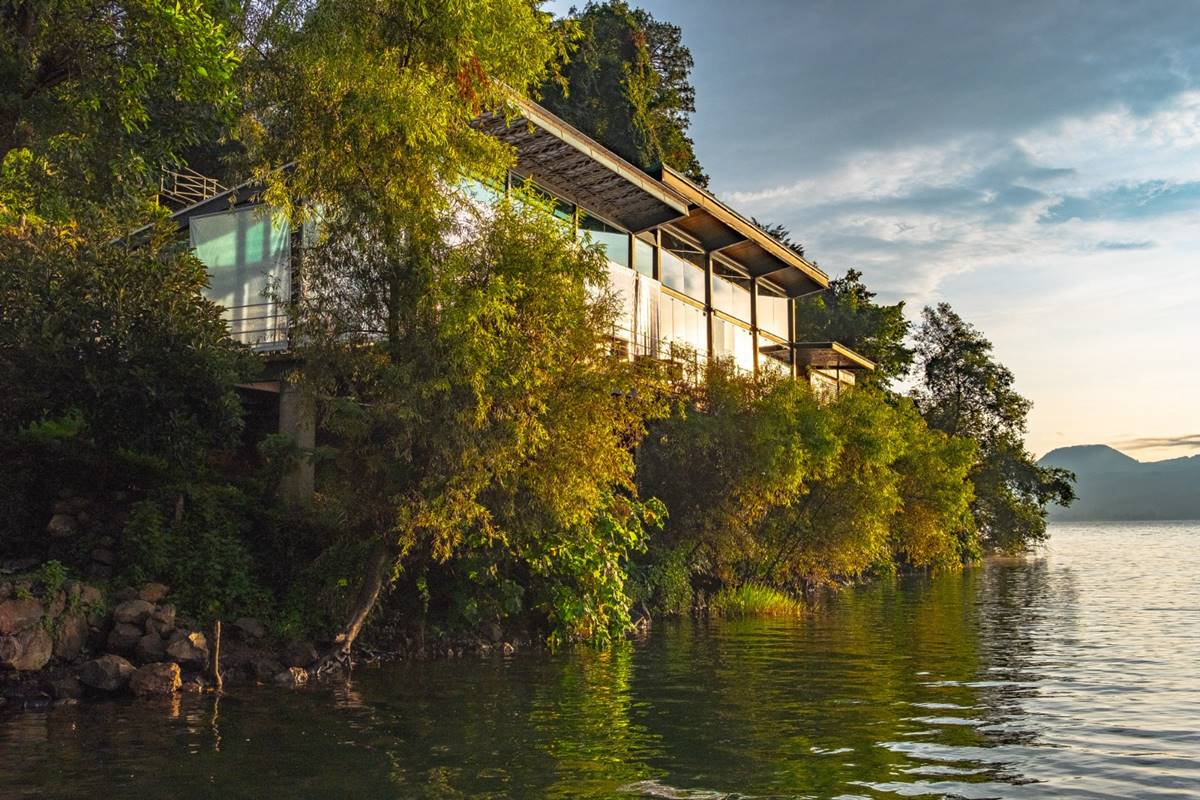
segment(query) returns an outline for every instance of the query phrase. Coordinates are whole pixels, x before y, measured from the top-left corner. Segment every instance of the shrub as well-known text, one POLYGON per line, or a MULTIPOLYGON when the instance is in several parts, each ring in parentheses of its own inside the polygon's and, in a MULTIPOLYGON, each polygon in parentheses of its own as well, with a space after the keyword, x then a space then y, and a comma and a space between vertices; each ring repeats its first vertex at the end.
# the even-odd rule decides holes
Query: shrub
POLYGON ((797 616, 802 612, 804 607, 801 601, 779 590, 760 584, 751 583, 735 588, 725 588, 712 597, 709 602, 709 612, 714 615, 728 617, 779 616, 797 616))

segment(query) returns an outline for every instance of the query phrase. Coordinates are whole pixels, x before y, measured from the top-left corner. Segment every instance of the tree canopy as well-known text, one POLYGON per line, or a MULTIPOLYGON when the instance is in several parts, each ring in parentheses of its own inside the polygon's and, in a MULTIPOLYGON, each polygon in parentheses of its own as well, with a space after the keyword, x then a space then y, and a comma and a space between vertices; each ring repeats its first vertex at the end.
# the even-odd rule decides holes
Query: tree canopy
POLYGON ((709 181, 701 166, 688 133, 691 114, 695 112, 695 89, 689 81, 694 59, 682 40, 682 30, 620 0, 605 2, 590 2, 581 10, 573 9, 561 27, 575 36, 574 47, 560 79, 545 82, 541 90, 541 101, 547 108, 637 166, 650 171, 665 163, 704 187, 709 181))

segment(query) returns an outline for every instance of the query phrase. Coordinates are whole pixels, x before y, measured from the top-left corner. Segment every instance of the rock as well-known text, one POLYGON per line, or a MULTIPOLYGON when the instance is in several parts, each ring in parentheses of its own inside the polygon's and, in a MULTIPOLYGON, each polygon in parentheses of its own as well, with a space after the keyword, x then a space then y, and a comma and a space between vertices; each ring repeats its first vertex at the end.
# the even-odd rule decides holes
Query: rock
POLYGON ((238 619, 233 622, 233 626, 248 640, 256 640, 264 638, 266 634, 266 629, 264 625, 256 619, 243 617, 238 619))
POLYGON ((103 548, 97 548, 91 551, 90 556, 92 561, 102 565, 111 567, 114 563, 115 559, 114 555, 111 550, 103 548))
POLYGON ((13 665, 20 659, 23 653, 23 647, 19 640, 14 636, 6 635, 0 635, 0 667, 11 669, 15 668, 13 665))
POLYGON ((83 692, 83 687, 79 679, 73 676, 67 676, 50 682, 51 691, 56 699, 75 699, 81 697, 83 692))
POLYGON ((165 585, 160 583, 148 583, 141 588, 137 595, 139 599, 146 601, 152 604, 157 603, 164 599, 169 592, 169 588, 165 585))
POLYGON ((131 599, 122 602, 113 609, 113 618, 115 622, 132 624, 141 626, 154 610, 153 604, 141 599, 131 599))
POLYGON ((506 642, 503 644, 501 649, 503 654, 507 656, 515 654, 515 648, 513 644, 506 642))
POLYGON ((169 629, 175 627, 176 623, 176 610, 174 606, 170 604, 163 604, 155 608, 151 615, 152 618, 169 629))
POLYGON ((40 625, 19 633, 15 637, 22 647, 22 655, 10 665, 12 669, 23 671, 32 671, 42 669, 49 661, 53 652, 53 640, 49 632, 40 625))
POLYGON ((203 668, 207 663, 209 654, 206 639, 202 633, 196 632, 189 633, 180 630, 173 636, 171 641, 166 648, 166 655, 172 660, 182 664, 203 668))
POLYGON ((144 629, 148 634, 152 633, 164 639, 170 637, 174 630, 173 625, 168 625, 167 623, 157 620, 152 616, 145 621, 144 629))
POLYGON ((114 599, 119 603, 131 600, 137 599, 137 590, 128 586, 121 589, 114 594, 114 599))
POLYGON ((275 676, 274 683, 279 686, 292 688, 304 685, 308 682, 308 671, 302 668, 293 666, 275 676))
POLYGON ((58 658, 69 661, 77 658, 87 640, 89 631, 87 618, 81 613, 76 612, 61 618, 54 633, 53 654, 58 658))
POLYGON ((11 594, 13 588, 11 582, 7 581, 0 581, 0 601, 6 600, 11 594))
POLYGON ((130 678, 129 685, 133 692, 139 695, 160 695, 171 694, 179 690, 182 684, 180 668, 178 664, 168 662, 148 664, 137 669, 130 678))
POLYGON ((156 662, 161 661, 165 658, 166 653, 163 641, 156 633, 148 633, 139 639, 135 647, 135 655, 138 660, 144 663, 156 662))
POLYGON ((207 688, 207 684, 203 678, 197 675, 191 677, 182 684, 181 689, 183 692, 194 693, 201 693, 207 688))
POLYGON ((67 514, 61 513, 56 513, 52 517, 46 529, 50 536, 54 538, 65 538, 74 535, 78 529, 78 524, 76 518, 67 514))
POLYGON ((278 661, 272 658, 266 657, 260 657, 252 660, 250 664, 251 671, 256 679, 261 682, 267 682, 272 681, 275 676, 284 671, 283 665, 278 661))
POLYGON ((311 642, 303 641, 293 641, 287 645, 282 655, 284 664, 289 667, 307 668, 318 659, 318 654, 311 642))
POLYGON ((139 626, 129 623, 120 622, 115 625, 109 634, 106 643, 107 649, 115 652, 128 653, 136 646, 144 634, 139 626))
POLYGON ((136 670, 130 662, 118 655, 107 654, 96 659, 84 663, 79 672, 79 680, 84 684, 105 691, 113 691, 123 688, 136 670))
POLYGON ((43 607, 39 601, 32 599, 11 599, 0 603, 0 634, 10 635, 39 623, 43 615, 43 607))
POLYGON ((52 619, 60 616, 65 609, 66 605, 66 593, 60 589, 50 601, 45 614, 52 619))

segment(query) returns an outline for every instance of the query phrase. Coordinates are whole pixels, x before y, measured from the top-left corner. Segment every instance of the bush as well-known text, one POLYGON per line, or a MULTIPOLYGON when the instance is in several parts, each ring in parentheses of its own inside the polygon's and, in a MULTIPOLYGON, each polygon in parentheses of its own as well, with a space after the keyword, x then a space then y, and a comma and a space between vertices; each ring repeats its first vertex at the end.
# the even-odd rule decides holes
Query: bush
POLYGON ((727 617, 781 616, 798 616, 804 609, 803 603, 790 595, 765 585, 752 583, 733 589, 727 588, 720 591, 710 599, 708 607, 710 614, 727 617))

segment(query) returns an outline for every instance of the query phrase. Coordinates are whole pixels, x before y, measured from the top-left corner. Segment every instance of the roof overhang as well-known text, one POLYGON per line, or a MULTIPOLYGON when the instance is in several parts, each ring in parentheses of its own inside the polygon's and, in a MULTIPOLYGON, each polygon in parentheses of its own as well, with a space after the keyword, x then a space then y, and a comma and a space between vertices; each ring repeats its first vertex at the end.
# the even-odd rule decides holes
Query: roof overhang
POLYGON ((635 233, 647 230, 688 214, 688 203, 676 193, 538 105, 522 98, 513 98, 508 114, 492 113, 482 115, 474 123, 477 128, 515 147, 517 161, 512 171, 531 180, 557 196, 572 201, 602 217, 635 233))
POLYGON ((838 342, 797 342, 792 345, 799 365, 822 369, 836 369, 862 371, 874 371, 877 364, 838 342))
POLYGON ((677 171, 664 165, 659 172, 662 184, 687 200, 689 208, 688 216, 673 221, 672 225, 700 242, 706 250, 720 253, 742 266, 752 277, 767 278, 781 287, 790 296, 798 296, 828 287, 829 279, 825 273, 699 186, 677 171))

